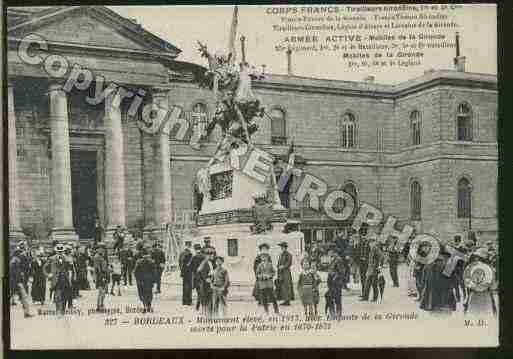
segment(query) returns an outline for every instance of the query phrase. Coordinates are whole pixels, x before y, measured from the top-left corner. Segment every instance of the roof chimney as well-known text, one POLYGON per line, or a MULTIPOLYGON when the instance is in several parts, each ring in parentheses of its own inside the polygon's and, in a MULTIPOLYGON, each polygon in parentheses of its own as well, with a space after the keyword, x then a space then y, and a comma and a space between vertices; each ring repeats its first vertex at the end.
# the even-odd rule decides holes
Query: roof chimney
POLYGON ((364 79, 364 82, 369 83, 374 83, 375 79, 375 76, 369 75, 370 76, 366 76, 364 79))
POLYGON ((288 75, 292 75, 292 61, 291 57, 292 51, 290 47, 289 46, 286 52, 287 56, 287 73, 288 75))
POLYGON ((456 32, 455 39, 456 52, 456 56, 454 59, 454 63, 455 69, 456 71, 465 72, 465 65, 466 57, 460 55, 460 41, 459 34, 460 33, 456 32))

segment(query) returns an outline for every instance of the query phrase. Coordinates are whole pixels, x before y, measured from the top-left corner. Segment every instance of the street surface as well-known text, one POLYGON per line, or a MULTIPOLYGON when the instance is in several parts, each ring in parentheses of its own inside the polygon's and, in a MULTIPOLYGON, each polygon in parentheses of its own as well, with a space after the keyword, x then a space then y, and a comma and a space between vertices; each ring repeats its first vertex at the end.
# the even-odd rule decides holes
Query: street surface
MULTIPOLYGON (((425 339, 431 337, 440 345, 454 345, 460 342, 470 346, 467 342, 477 335, 483 342, 483 335, 490 338, 489 343, 495 343, 497 334, 497 321, 491 315, 482 317, 484 323, 472 322, 472 329, 464 325, 466 319, 459 302, 457 311, 450 316, 441 318, 418 309, 418 302, 407 296, 406 265, 401 265, 400 270, 400 288, 391 288, 391 280, 386 272, 387 285, 383 302, 359 302, 360 289, 356 287, 349 291, 343 291, 343 320, 338 322, 321 320, 317 326, 304 320, 303 308, 298 297, 289 307, 281 306, 279 319, 269 318, 250 296, 252 287, 234 287, 230 293, 226 317, 239 317, 239 323, 245 320, 249 327, 249 332, 241 333, 238 327, 201 324, 197 320, 198 314, 193 307, 181 306, 181 290, 176 273, 172 273, 163 278, 162 293, 154 296, 153 313, 144 314, 137 312, 140 307, 135 286, 122 287, 122 296, 107 295, 105 304, 111 313, 95 313, 96 301, 96 290, 81 291, 82 297, 74 301, 75 309, 62 317, 54 315, 55 306, 52 302, 44 305, 31 304, 32 318, 24 318, 21 303, 11 307, 11 344, 13 348, 166 348, 190 346, 195 342, 207 346, 270 346, 285 345, 287 336, 295 341, 287 342, 296 346, 328 346, 397 345, 434 345, 425 339), (269 324, 284 323, 291 327, 272 329, 269 324), (231 336, 243 336, 244 340, 230 341, 231 336), (339 337, 336 342, 327 339, 335 334, 339 337)), ((325 282, 320 291, 319 314, 324 315, 324 302, 325 282)))

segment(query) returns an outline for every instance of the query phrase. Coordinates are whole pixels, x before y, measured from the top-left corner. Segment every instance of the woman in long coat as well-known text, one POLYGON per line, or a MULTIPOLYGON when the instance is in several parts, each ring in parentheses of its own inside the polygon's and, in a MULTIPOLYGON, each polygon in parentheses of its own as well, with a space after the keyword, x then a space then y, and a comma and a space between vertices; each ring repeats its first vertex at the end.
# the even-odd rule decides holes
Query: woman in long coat
POLYGON ((283 303, 280 305, 290 305, 290 301, 294 299, 294 293, 292 277, 290 269, 292 264, 292 256, 287 250, 288 244, 285 242, 281 242, 279 245, 282 249, 278 262, 277 290, 278 294, 277 296, 279 300, 283 300, 283 303))
POLYGON ((45 302, 46 292, 46 287, 47 275, 45 267, 47 262, 44 260, 43 253, 38 253, 37 257, 32 261, 31 268, 31 273, 33 280, 31 291, 32 302, 39 302, 42 306, 45 302))
POLYGON ((436 313, 442 313, 449 314, 456 310, 456 299, 453 290, 453 279, 444 275, 443 271, 448 259, 441 255, 432 263, 428 264, 424 267, 422 282, 423 282, 422 291, 420 302, 420 308, 424 310, 436 313))

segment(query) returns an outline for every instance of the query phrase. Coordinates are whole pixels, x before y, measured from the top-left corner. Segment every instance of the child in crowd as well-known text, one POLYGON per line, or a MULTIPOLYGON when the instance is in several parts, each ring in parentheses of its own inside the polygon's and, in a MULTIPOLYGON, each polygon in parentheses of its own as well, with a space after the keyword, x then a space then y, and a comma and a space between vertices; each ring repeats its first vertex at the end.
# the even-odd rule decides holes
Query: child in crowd
POLYGON ((114 292, 114 288, 116 284, 117 286, 117 290, 118 296, 121 296, 120 284, 121 280, 121 270, 122 272, 121 264, 118 258, 114 258, 111 265, 109 267, 111 268, 109 268, 111 272, 111 281, 112 285, 110 293, 111 295, 115 295, 114 292))
POLYGON ((315 288, 319 286, 320 282, 320 277, 314 273, 311 269, 310 262, 304 260, 303 265, 303 270, 299 277, 298 284, 298 291, 300 295, 304 308, 305 314, 307 320, 312 319, 314 314, 315 299, 314 298, 315 288))
POLYGON ((316 318, 318 315, 318 305, 320 300, 319 287, 321 283, 321 279, 317 271, 317 263, 315 262, 311 262, 310 267, 311 265, 311 270, 315 279, 313 289, 313 294, 314 312, 316 318))
POLYGON ((257 268, 256 275, 258 283, 257 283, 260 293, 260 297, 266 313, 267 315, 269 312, 269 303, 271 302, 273 305, 275 314, 279 314, 279 309, 274 291, 274 287, 273 278, 275 275, 275 271, 272 265, 270 256, 267 254, 262 256, 261 257, 261 262, 257 268))
POLYGON ((213 291, 213 297, 214 315, 223 317, 226 313, 227 298, 228 290, 230 284, 228 272, 223 266, 224 262, 224 258, 219 256, 215 259, 216 267, 214 271, 212 287, 213 291))

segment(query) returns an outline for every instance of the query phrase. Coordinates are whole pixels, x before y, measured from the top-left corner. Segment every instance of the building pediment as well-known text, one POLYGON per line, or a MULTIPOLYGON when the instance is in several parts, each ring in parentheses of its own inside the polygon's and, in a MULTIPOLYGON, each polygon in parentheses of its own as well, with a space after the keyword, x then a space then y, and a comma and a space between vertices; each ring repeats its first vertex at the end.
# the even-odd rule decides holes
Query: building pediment
POLYGON ((180 50, 164 40, 159 38, 145 30, 138 24, 122 17, 105 7, 101 6, 77 6, 79 7, 56 8, 54 12, 48 13, 48 10, 40 14, 36 13, 8 28, 8 37, 20 39, 31 33, 35 33, 43 37, 49 42, 70 45, 76 45, 94 48, 109 48, 133 51, 151 52, 174 58, 179 54, 180 50))

